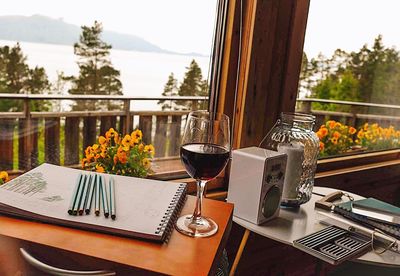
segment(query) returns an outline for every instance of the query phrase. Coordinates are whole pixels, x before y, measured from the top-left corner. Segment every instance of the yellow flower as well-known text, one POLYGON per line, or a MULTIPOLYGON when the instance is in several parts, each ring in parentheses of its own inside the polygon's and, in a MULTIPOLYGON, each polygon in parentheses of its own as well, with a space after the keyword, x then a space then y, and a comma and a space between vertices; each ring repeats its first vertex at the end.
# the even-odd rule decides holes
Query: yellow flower
POLYGON ((109 128, 111 129, 107 131, 105 135, 106 139, 109 139, 113 136, 114 132, 113 128, 109 128))
POLYGON ((155 151, 154 146, 150 144, 148 145, 147 145, 144 147, 144 151, 150 153, 152 157, 153 155, 154 157, 155 151))
POLYGON ((367 123, 365 123, 363 128, 365 129, 363 130, 368 130, 369 124, 367 123))
POLYGON ((136 143, 139 143, 142 139, 142 135, 143 137, 142 131, 138 129, 137 129, 131 133, 132 140, 136 143))
POLYGON ((114 142, 117 144, 121 143, 120 142, 120 138, 118 133, 116 132, 114 132, 114 142))
POLYGON ((99 139, 98 140, 100 145, 102 145, 106 143, 107 141, 105 137, 103 136, 99 136, 99 139))
POLYGON ((5 171, 1 171, 0 174, 0 184, 2 184, 8 181, 9 179, 8 173, 5 171))
POLYGON ((139 143, 138 150, 140 152, 142 152, 144 150, 144 146, 142 142, 140 145, 139 143))
POLYGON ((364 137, 364 131, 362 130, 360 130, 357 135, 358 138, 361 139, 364 137))
POLYGON ((339 122, 336 122, 335 125, 335 127, 339 128, 343 125, 339 122))
POLYGON ((331 142, 336 145, 338 141, 338 139, 334 137, 332 139, 331 137, 331 142))
POLYGON ((99 145, 98 144, 94 144, 92 147, 92 148, 95 152, 99 147, 99 145))
POLYGON ((96 172, 102 173, 106 172, 105 171, 104 167, 100 164, 96 164, 96 172))
POLYGON ((150 160, 148 158, 144 158, 142 162, 144 167, 147 169, 150 168, 151 164, 150 160))
POLYGON ((128 151, 129 150, 129 146, 132 145, 132 139, 130 135, 125 135, 123 139, 122 140, 121 144, 125 147, 128 147, 128 151))

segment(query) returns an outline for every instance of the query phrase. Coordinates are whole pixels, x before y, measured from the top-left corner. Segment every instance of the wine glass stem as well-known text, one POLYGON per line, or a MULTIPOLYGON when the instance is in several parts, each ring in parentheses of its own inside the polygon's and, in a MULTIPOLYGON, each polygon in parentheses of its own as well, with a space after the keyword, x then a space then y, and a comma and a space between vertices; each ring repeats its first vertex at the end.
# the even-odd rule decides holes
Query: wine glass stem
POLYGON ((192 217, 192 221, 195 222, 200 220, 201 219, 202 205, 204 190, 206 185, 206 181, 200 180, 196 180, 197 184, 197 193, 196 206, 192 217))

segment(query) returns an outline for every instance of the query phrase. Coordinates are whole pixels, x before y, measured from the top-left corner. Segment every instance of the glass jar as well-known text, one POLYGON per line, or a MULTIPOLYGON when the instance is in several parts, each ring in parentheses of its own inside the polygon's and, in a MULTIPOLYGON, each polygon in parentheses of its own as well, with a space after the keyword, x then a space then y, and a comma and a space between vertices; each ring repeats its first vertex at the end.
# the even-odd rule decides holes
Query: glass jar
POLYGON ((297 113, 281 113, 281 117, 263 140, 260 147, 284 153, 288 155, 283 189, 281 206, 296 207, 310 200, 313 187, 319 149, 319 140, 313 129, 315 122, 315 116, 307 114, 297 113))

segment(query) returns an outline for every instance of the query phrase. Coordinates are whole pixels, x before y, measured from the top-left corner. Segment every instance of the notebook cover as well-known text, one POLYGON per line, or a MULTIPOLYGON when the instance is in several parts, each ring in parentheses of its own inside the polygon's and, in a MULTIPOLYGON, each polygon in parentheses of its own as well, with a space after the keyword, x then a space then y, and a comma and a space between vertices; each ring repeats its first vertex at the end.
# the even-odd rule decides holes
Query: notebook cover
POLYGON ((381 212, 395 215, 400 216, 400 208, 385 202, 378 200, 374 198, 368 198, 359 200, 353 202, 354 206, 358 205, 359 206, 363 208, 368 210, 381 212))

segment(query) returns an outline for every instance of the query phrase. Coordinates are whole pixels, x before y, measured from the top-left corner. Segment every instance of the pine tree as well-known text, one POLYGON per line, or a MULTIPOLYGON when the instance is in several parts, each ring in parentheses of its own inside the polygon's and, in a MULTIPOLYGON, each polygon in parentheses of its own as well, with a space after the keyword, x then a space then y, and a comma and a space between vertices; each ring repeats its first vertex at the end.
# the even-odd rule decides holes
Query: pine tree
MULTIPOLYGON (((18 42, 14 47, 6 46, 0 47, 0 93, 11 93, 20 94, 24 93, 35 94, 39 94, 49 89, 49 81, 44 68, 36 66, 34 69, 30 69, 26 62, 26 58, 18 42)), ((0 103, 0 111, 22 111, 22 102, 20 101, 3 99, 0 103)), ((31 111, 47 111, 50 107, 50 101, 31 101, 31 111)))
MULTIPOLYGON (((186 67, 187 70, 184 77, 183 81, 180 86, 178 92, 179 96, 208 96, 208 84, 206 80, 203 80, 201 69, 198 65, 195 60, 192 60, 189 67, 186 67)), ((183 102, 185 103, 180 103, 180 109, 197 109, 199 104, 198 102, 194 107, 192 102, 187 101, 183 102)))
MULTIPOLYGON (((164 92, 163 90, 162 96, 178 96, 178 82, 173 73, 171 72, 168 78, 168 80, 164 87, 164 92)), ((161 100, 157 103, 160 104, 162 108, 162 110, 166 110, 177 109, 176 103, 174 101, 170 100, 161 100)))
MULTIPOLYGON (((101 40, 102 26, 99 22, 95 21, 93 27, 82 26, 82 34, 80 35, 79 42, 74 44, 74 54, 78 56, 79 76, 77 77, 69 77, 67 79, 72 81, 72 86, 69 90, 69 94, 100 95, 122 95, 122 84, 119 78, 121 73, 113 67, 109 57, 110 53, 111 45, 110 45, 101 40)), ((98 101, 89 103, 87 102, 77 104, 74 108, 75 110, 88 109, 93 109, 106 108, 111 109, 115 107, 114 103, 98 101)))

